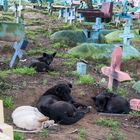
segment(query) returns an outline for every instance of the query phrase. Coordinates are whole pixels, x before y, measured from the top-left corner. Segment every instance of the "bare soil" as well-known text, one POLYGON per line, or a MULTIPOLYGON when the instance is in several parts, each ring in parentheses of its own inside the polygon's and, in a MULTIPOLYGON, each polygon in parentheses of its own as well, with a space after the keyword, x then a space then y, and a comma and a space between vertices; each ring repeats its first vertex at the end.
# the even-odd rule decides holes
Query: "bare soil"
MULTIPOLYGON (((92 110, 82 119, 78 122, 72 125, 58 125, 57 129, 48 130, 48 137, 44 138, 39 133, 35 134, 24 134, 25 139, 38 140, 99 140, 105 140, 109 134, 112 134, 112 129, 106 126, 100 126, 96 123, 98 119, 102 117, 107 119, 111 118, 119 122, 118 130, 118 134, 123 133, 125 137, 119 139, 114 136, 113 140, 123 140, 123 138, 127 140, 140 140, 140 117, 133 117, 129 115, 115 116, 105 116, 100 114, 96 112, 95 106, 90 97, 97 95, 101 92, 106 90, 107 85, 103 85, 99 84, 102 78, 109 79, 100 73, 100 68, 95 67, 99 64, 103 64, 110 65, 109 61, 103 60, 88 60, 88 64, 87 73, 94 77, 96 80, 96 82, 90 85, 79 85, 75 82, 79 79, 78 78, 70 75, 65 74, 66 71, 70 72, 76 70, 76 63, 70 67, 64 64, 64 62, 73 61, 72 59, 68 58, 63 58, 57 55, 51 65, 52 71, 55 73, 39 73, 34 76, 18 75, 12 75, 4 79, 14 87, 9 91, 7 91, 8 96, 12 96, 15 104, 15 108, 19 106, 26 105, 30 105, 35 106, 36 102, 43 93, 48 89, 54 85, 61 80, 65 80, 69 81, 73 83, 72 94, 76 100, 82 103, 87 105, 92 106, 92 110), (79 132, 81 128, 84 128, 86 132, 86 137, 82 139, 79 138, 79 132)), ((44 32, 51 32, 58 29, 63 27, 63 23, 57 19, 57 17, 53 18, 49 15, 35 10, 31 11, 25 11, 24 18, 25 18, 26 30, 34 31, 38 28, 44 29, 44 32), (43 22, 40 24, 28 24, 28 20, 34 20, 43 22)), ((67 52, 68 48, 55 49, 52 47, 52 43, 48 37, 38 33, 35 37, 35 40, 31 41, 29 38, 29 44, 27 50, 33 49, 35 50, 38 44, 42 44, 42 47, 47 51, 45 52, 52 51, 56 51, 63 55, 67 52)), ((131 77, 136 81, 140 79, 140 61, 135 59, 122 62, 122 70, 130 73, 131 77)), ((128 82, 120 83, 119 87, 126 89, 126 98, 129 100, 133 98, 140 98, 140 94, 137 94, 132 88, 132 81, 128 82)), ((10 58, 13 51, 11 48, 11 43, 4 42, 0 44, 0 52, 2 61, 10 58)), ((5 108, 5 122, 12 124, 16 128, 12 123, 11 114, 14 109, 9 109, 5 108)), ((8 68, 8 64, 1 63, 1 70, 8 68)), ((29 56, 29 60, 30 59, 37 56, 29 56)), ((79 60, 75 58, 76 62, 79 60)))

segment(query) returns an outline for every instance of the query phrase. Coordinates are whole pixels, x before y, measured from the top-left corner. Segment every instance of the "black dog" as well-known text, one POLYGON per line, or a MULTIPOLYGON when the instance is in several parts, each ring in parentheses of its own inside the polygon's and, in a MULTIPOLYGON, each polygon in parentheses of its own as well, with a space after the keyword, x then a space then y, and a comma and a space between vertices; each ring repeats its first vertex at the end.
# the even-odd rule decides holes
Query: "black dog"
POLYGON ((98 112, 111 113, 125 114, 129 113, 130 109, 130 105, 128 101, 124 98, 113 93, 109 93, 105 92, 106 93, 102 93, 94 97, 92 97, 93 101, 95 102, 96 108, 96 109, 98 112))
POLYGON ((78 103, 75 102, 70 93, 71 93, 71 91, 72 85, 69 83, 61 83, 59 84, 58 84, 46 91, 40 98, 37 104, 37 107, 40 112, 46 116, 47 116, 51 119, 58 123, 67 125, 72 124, 76 122, 82 118, 83 118, 85 114, 89 112, 89 108, 88 108, 84 105, 82 105, 78 103))
POLYGON ((43 56, 38 58, 34 61, 29 64, 29 67, 33 67, 37 72, 47 72, 49 70, 49 66, 52 62, 56 54, 56 52, 55 52, 52 54, 43 53, 43 56))

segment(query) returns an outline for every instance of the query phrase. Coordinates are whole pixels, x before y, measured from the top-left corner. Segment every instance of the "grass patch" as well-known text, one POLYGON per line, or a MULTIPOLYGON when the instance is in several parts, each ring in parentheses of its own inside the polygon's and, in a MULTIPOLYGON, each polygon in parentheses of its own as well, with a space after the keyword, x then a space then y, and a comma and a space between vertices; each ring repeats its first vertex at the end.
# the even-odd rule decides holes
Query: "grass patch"
POLYGON ((101 126, 105 126, 115 129, 113 128, 117 128, 119 124, 118 121, 111 119, 99 118, 96 123, 97 125, 101 126))
POLYGON ((24 135, 22 133, 18 132, 14 132, 14 140, 24 140, 24 135))
POLYGON ((70 59, 70 58, 74 59, 75 57, 76 56, 66 53, 57 53, 57 57, 66 59, 70 59))
POLYGON ((10 84, 5 80, 1 78, 0 79, 0 93, 2 93, 8 89, 11 89, 12 87, 12 85, 10 84))
POLYGON ((17 68, 12 70, 13 73, 15 74, 24 75, 28 75, 33 76, 37 73, 34 68, 22 67, 24 68, 17 68))
POLYGON ((49 134, 47 129, 43 129, 42 132, 39 133, 39 136, 42 138, 47 138, 49 134))
POLYGON ((12 97, 10 96, 1 96, 0 99, 3 100, 3 104, 5 108, 12 109, 14 108, 14 102, 12 97))
POLYGON ((53 44, 53 48, 57 49, 64 48, 68 48, 68 45, 64 42, 60 41, 62 42, 56 42, 53 44))
POLYGON ((29 49, 27 53, 28 56, 33 56, 42 54, 41 55, 45 52, 50 53, 52 53, 56 51, 52 49, 51 50, 47 50, 47 48, 43 46, 41 45, 43 44, 38 44, 36 48, 29 49))
POLYGON ((117 89, 117 93, 120 97, 121 96, 125 97, 127 92, 127 89, 123 88, 125 87, 120 87, 117 89))
POLYGON ((34 68, 22 67, 24 68, 17 68, 9 70, 4 71, 0 71, 0 78, 4 78, 7 77, 12 74, 26 75, 28 75, 33 76, 37 73, 34 68))
POLYGON ((34 31, 27 30, 25 33, 28 39, 31 40, 36 40, 36 35, 38 34, 34 31))
POLYGON ((11 74, 11 70, 6 70, 4 71, 0 71, 0 78, 4 78, 10 75, 11 74))
POLYGON ((100 69, 105 66, 107 65, 103 64, 96 64, 96 69, 100 69))
POLYGON ((77 80, 77 84, 81 85, 85 84, 90 85, 94 83, 95 83, 95 78, 94 78, 90 75, 82 75, 81 77, 80 75, 78 82, 77 80))
POLYGON ((71 69, 76 63, 76 60, 70 60, 66 61, 63 63, 67 68, 67 69, 71 69))
POLYGON ((60 73, 58 72, 53 71, 49 71, 48 74, 48 75, 55 76, 56 77, 60 75, 60 73))
POLYGON ((75 71, 65 71, 64 75, 65 73, 65 77, 66 76, 79 78, 80 74, 75 71))
POLYGON ((43 85, 47 85, 48 84, 48 80, 46 79, 43 80, 43 85))
POLYGON ((114 130, 112 130, 107 136, 105 140, 126 140, 126 138, 123 133, 116 129, 114 130))
POLYGON ((132 116, 136 117, 140 117, 140 112, 136 111, 131 111, 129 114, 132 116))
POLYGON ((78 134, 78 137, 74 140, 85 140, 87 135, 87 133, 85 129, 83 128, 81 128, 78 134))

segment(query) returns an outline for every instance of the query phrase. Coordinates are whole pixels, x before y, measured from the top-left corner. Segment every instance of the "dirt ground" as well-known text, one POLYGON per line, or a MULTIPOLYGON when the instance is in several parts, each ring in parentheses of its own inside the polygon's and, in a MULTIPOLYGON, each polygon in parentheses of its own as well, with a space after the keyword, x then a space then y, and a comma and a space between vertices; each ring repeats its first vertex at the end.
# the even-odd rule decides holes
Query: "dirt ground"
MULTIPOLYGON (((27 49, 27 53, 30 49, 35 50, 39 49, 39 45, 47 52, 52 52, 57 51, 57 55, 51 65, 52 72, 48 73, 39 73, 34 76, 18 75, 12 75, 4 79, 14 87, 9 91, 7 91, 8 96, 12 96, 15 104, 14 108, 24 105, 30 105, 35 106, 36 102, 39 98, 46 90, 54 85, 61 80, 66 80, 72 82, 73 86, 72 90, 72 94, 76 100, 87 105, 92 106, 91 112, 78 122, 72 125, 64 126, 66 125, 58 125, 57 129, 48 130, 48 137, 44 137, 39 134, 41 133, 33 134, 24 134, 24 139, 27 140, 107 140, 112 140, 108 138, 109 134, 113 136, 113 140, 140 140, 140 115, 139 117, 127 115, 117 116, 108 116, 100 114, 96 112, 95 106, 90 97, 97 95, 101 92, 106 90, 107 85, 99 84, 102 78, 109 79, 100 73, 100 68, 96 66, 100 64, 110 65, 110 62, 105 60, 87 60, 88 62, 87 73, 95 78, 95 83, 88 85, 78 85, 77 82, 78 78, 67 73, 76 70, 76 63, 80 60, 62 57, 67 53, 68 48, 54 49, 53 45, 48 36, 41 33, 35 34, 34 38, 32 39, 27 35, 29 42, 27 49), (112 119, 119 121, 118 128, 114 130, 110 127, 97 125, 97 120, 101 118, 112 119), (84 138, 80 137, 80 132, 81 128, 85 130, 86 135, 84 138), (65 62, 73 62, 75 63, 71 66, 66 65, 65 62), (121 133, 123 136, 121 137, 121 133)), ((56 16, 51 16, 46 13, 36 10, 25 11, 24 17, 26 28, 26 32, 31 31, 35 32, 38 28, 42 28, 46 33, 50 33, 56 30, 63 29, 65 24, 58 20, 56 16)), ((134 59, 127 61, 123 62, 122 66, 122 70, 127 72, 132 76, 133 80, 129 82, 120 83, 118 86, 126 90, 126 98, 129 100, 133 98, 139 98, 140 100, 140 95, 133 90, 132 87, 133 81, 136 81, 140 79, 140 60, 136 59, 134 59)), ((0 46, 1 62, 10 58, 13 51, 11 48, 11 43, 2 42, 0 46)), ((5 116, 5 121, 15 127, 12 122, 11 115, 13 109, 9 109, 5 108, 4 112, 5 116)), ((1 63, 1 70, 7 69, 7 64, 1 63)), ((28 56, 29 59, 36 57, 35 55, 33 56, 28 56)), ((36 55, 41 55, 40 53, 36 55)))

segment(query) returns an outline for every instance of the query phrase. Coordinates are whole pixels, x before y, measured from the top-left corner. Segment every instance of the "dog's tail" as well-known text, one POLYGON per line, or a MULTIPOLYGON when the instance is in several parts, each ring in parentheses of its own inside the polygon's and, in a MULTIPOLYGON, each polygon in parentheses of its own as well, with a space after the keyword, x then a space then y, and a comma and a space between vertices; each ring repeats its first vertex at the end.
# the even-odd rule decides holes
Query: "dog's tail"
POLYGON ((41 129, 33 130, 26 130, 14 129, 14 133, 15 132, 28 133, 36 133, 41 132, 41 129))

